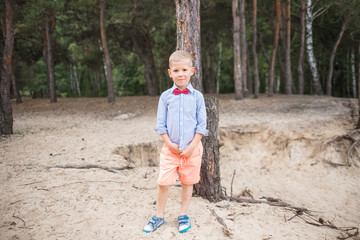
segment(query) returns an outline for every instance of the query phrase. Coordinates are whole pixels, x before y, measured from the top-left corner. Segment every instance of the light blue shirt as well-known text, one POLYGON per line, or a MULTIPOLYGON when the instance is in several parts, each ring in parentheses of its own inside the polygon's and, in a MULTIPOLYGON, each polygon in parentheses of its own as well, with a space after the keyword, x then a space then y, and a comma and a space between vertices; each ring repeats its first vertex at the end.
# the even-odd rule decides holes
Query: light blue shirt
POLYGON ((179 149, 182 150, 190 144, 196 133, 198 133, 207 136, 209 131, 206 128, 206 109, 203 94, 192 87, 191 82, 187 87, 189 90, 189 94, 182 94, 174 95, 173 91, 177 88, 176 85, 162 93, 159 100, 157 116, 157 124, 155 130, 158 134, 163 134, 167 133, 171 141, 179 146, 179 149))

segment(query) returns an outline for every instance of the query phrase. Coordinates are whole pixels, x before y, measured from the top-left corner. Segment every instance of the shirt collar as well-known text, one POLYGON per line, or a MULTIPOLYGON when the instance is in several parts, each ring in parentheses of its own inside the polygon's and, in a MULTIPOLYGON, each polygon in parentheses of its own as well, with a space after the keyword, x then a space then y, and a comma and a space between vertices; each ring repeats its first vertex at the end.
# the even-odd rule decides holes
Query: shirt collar
MULTIPOLYGON (((194 89, 191 84, 190 81, 188 85, 189 86, 185 87, 189 89, 189 93, 190 91, 191 93, 195 90, 194 89)), ((174 83, 173 87, 171 89, 171 93, 173 93, 176 88, 178 88, 175 83, 174 83)))

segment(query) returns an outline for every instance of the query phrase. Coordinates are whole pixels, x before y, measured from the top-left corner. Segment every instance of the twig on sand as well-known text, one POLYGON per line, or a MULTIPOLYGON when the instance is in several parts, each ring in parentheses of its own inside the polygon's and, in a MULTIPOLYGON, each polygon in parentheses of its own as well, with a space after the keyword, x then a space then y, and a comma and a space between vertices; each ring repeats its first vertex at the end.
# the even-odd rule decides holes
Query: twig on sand
POLYGON ((229 230, 229 229, 223 219, 212 209, 210 209, 211 212, 213 216, 215 216, 217 221, 223 226, 223 231, 226 236, 231 238, 232 234, 229 230))
POLYGON ((231 190, 230 195, 232 198, 233 194, 233 182, 236 174, 236 170, 234 170, 231 183, 231 190))
POLYGON ((17 216, 16 217, 14 212, 12 216, 12 217, 18 219, 22 221, 24 225, 23 227, 27 226, 26 225, 25 221, 21 218, 17 216))
POLYGON ((109 167, 96 164, 78 165, 74 165, 68 164, 66 165, 62 165, 48 166, 45 168, 49 169, 54 168, 73 169, 90 169, 95 168, 104 170, 110 172, 114 173, 118 173, 120 171, 129 169, 133 169, 135 167, 129 165, 122 167, 109 167))

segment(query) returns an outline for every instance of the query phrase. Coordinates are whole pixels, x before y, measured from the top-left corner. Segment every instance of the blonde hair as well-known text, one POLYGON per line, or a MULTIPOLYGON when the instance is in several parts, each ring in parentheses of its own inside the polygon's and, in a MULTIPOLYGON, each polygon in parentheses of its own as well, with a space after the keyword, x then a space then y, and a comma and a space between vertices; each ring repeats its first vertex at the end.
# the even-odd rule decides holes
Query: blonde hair
POLYGON ((178 50, 176 51, 170 55, 169 60, 169 68, 171 68, 172 63, 175 62, 182 61, 186 61, 188 62, 190 67, 193 67, 192 59, 191 55, 187 52, 182 50, 178 50))

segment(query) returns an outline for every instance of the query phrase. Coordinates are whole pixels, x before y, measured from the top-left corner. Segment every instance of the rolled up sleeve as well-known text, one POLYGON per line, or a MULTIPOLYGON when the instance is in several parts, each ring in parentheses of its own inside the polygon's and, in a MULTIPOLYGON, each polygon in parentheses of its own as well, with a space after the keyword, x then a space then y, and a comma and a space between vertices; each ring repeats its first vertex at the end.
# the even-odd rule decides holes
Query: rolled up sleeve
POLYGON ((160 99, 159 100, 157 115, 157 124, 155 128, 153 129, 159 134, 163 134, 168 133, 166 121, 167 121, 167 108, 166 104, 164 100, 164 95, 161 95, 160 99))
POLYGON ((197 123, 195 132, 201 134, 205 136, 208 136, 207 123, 207 119, 206 108, 204 98, 202 94, 197 99, 197 123))

